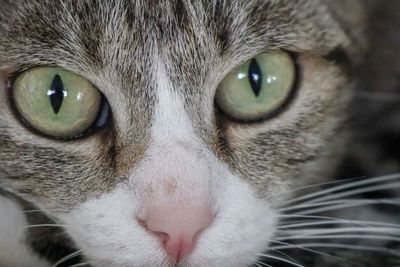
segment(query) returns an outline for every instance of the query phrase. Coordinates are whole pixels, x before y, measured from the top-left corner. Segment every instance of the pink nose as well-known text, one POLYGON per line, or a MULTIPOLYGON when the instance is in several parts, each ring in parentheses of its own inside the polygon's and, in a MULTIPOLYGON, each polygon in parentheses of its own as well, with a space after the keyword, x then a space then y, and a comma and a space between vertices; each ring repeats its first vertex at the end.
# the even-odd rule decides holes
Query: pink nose
POLYGON ((166 206, 154 206, 148 209, 147 210, 145 219, 143 222, 148 231, 152 232, 159 237, 165 250, 167 253, 175 263, 179 263, 184 258, 192 252, 200 235, 212 222, 212 213, 210 208, 206 207, 184 207, 181 205, 170 205, 166 206))

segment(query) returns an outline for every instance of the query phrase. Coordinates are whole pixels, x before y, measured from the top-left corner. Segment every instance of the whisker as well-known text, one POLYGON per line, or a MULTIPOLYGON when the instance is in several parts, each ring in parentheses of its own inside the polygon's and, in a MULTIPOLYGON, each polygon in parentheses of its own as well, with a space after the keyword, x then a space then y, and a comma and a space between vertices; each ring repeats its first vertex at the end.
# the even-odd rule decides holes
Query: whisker
POLYGON ((388 181, 398 179, 400 178, 400 174, 393 174, 395 175, 382 176, 373 178, 369 178, 366 180, 357 181, 348 183, 330 188, 324 190, 309 194, 287 201, 286 202, 285 204, 289 204, 297 202, 304 201, 312 199, 316 197, 322 196, 339 191, 348 189, 356 187, 359 187, 376 183, 379 183, 388 181))
POLYGON ((28 225, 23 228, 33 228, 48 227, 68 227, 68 225, 56 224, 36 224, 31 225, 28 225))
POLYGON ((385 204, 391 205, 400 206, 400 198, 386 198, 382 199, 345 199, 328 201, 324 202, 308 203, 301 204, 286 208, 280 209, 277 211, 282 212, 286 212, 295 210, 300 209, 306 209, 312 207, 316 207, 325 206, 344 203, 361 203, 362 205, 385 204))
MULTIPOLYGON (((284 214, 280 215, 277 215, 276 218, 282 218, 287 220, 292 223, 297 223, 292 221, 293 218, 298 218, 300 223, 304 222, 301 220, 300 219, 321 220, 326 220, 334 222, 351 224, 351 223, 355 221, 351 220, 348 220, 340 218, 328 216, 309 215, 295 214, 284 214)), ((281 220, 279 224, 280 225, 285 225, 282 223, 286 223, 286 222, 281 220)), ((361 225, 359 226, 363 226, 365 225, 361 225)))
POLYGON ((368 228, 362 227, 345 227, 341 228, 337 228, 329 229, 322 228, 318 229, 309 229, 299 230, 301 229, 293 230, 283 230, 278 232, 280 232, 290 234, 295 234, 304 232, 309 234, 310 235, 327 234, 344 233, 348 232, 352 233, 357 232, 375 232, 384 234, 387 233, 393 234, 395 233, 400 235, 400 229, 396 228, 386 227, 388 228, 376 227, 372 227, 368 228))
POLYGON ((329 200, 338 199, 344 197, 355 196, 355 195, 367 193, 379 191, 391 189, 400 187, 400 183, 390 183, 388 184, 380 185, 376 186, 372 186, 356 189, 351 190, 322 197, 317 198, 307 202, 304 202, 304 204, 320 203, 320 202, 329 200))
POLYGON ((255 263, 257 265, 255 266, 262 267, 273 267, 273 266, 263 262, 258 261, 257 259, 255 263))
MULTIPOLYGON (((325 222, 323 220, 327 221, 327 223, 330 222, 333 223, 331 224, 338 223, 353 224, 358 225, 352 220, 348 220, 334 217, 326 216, 308 215, 294 214, 280 214, 282 215, 277 215, 274 217, 278 218, 282 218, 285 220, 280 220, 277 227, 283 227, 288 225, 305 224, 304 219, 315 220, 321 220, 321 222, 325 222), (294 221, 293 219, 299 219, 294 221)), ((361 224, 360 226, 365 226, 361 224)), ((311 222, 306 222, 309 223, 313 223, 311 222)))
MULTIPOLYGON (((357 220, 349 220, 326 216, 317 216, 313 214, 335 210, 371 205, 379 205, 400 206, 400 198, 368 199, 358 198, 355 196, 367 193, 400 188, 400 182, 395 180, 400 178, 400 174, 383 176, 361 180, 359 178, 349 183, 341 184, 330 188, 295 198, 286 202, 284 207, 278 210, 280 212, 288 212, 293 214, 284 214, 275 216, 279 219, 277 237, 270 243, 277 243, 269 248, 272 251, 291 249, 300 249, 321 255, 336 258, 336 257, 311 248, 370 251, 395 255, 400 257, 400 254, 388 248, 376 246, 358 245, 351 245, 349 240, 375 240, 400 242, 400 224, 373 221, 357 220), (298 240, 299 244, 294 244, 281 241, 298 240), (325 228, 325 226, 334 226, 335 228, 325 228), (286 206, 294 203, 298 203, 296 205, 286 206), (281 246, 276 246, 276 244, 281 244, 281 246), (332 240, 331 244, 328 240, 332 240)), ((288 261, 287 263, 292 265, 297 263, 288 261)), ((276 261, 286 259, 277 257, 276 261)), ((345 259, 337 257, 341 261, 345 259)), ((272 259, 271 255, 267 255, 272 259)))
POLYGON ((363 221, 357 220, 353 221, 339 220, 332 220, 328 221, 308 222, 303 223, 299 223, 283 225, 277 227, 277 229, 281 230, 285 229, 298 228, 314 226, 319 226, 337 224, 341 223, 346 224, 352 224, 362 226, 366 228, 377 226, 382 227, 389 227, 400 230, 400 225, 396 224, 387 223, 372 221, 363 221))
MULTIPOLYGON (((285 246, 289 246, 292 248, 300 249, 301 250, 312 253, 330 258, 341 262, 350 263, 355 264, 361 267, 365 267, 353 262, 345 259, 341 257, 336 256, 323 252, 309 248, 303 247, 299 245, 294 244, 280 241, 273 240, 270 242, 280 244, 285 246)), ((275 247, 274 251, 278 250, 275 247)), ((274 248, 273 246, 272 248, 274 248)))
POLYGON ((284 259, 279 257, 266 254, 260 254, 261 257, 269 258, 272 259, 287 263, 297 267, 305 267, 305 266, 295 262, 293 262, 289 260, 284 259))
POLYGON ((295 236, 279 237, 276 239, 281 240, 307 240, 314 239, 323 240, 330 239, 328 240, 341 239, 356 239, 360 240, 364 239, 371 240, 378 240, 391 241, 400 242, 400 238, 398 237, 385 236, 371 235, 353 235, 347 234, 349 235, 317 235, 313 236, 309 235, 299 235, 295 236))
POLYGON ((50 267, 56 267, 61 264, 73 258, 81 255, 82 253, 83 255, 83 250, 79 250, 77 251, 76 251, 64 257, 59 260, 54 264, 50 267))
POLYGON ((71 267, 79 267, 89 265, 89 262, 82 262, 84 263, 80 263, 69 266, 71 267))
POLYGON ((365 206, 381 204, 381 205, 384 204, 394 206, 400 206, 400 205, 399 201, 378 201, 378 202, 371 200, 372 201, 367 200, 363 201, 357 201, 357 200, 353 202, 349 201, 346 203, 342 204, 334 205, 318 208, 307 210, 297 212, 297 214, 304 215, 309 215, 321 213, 334 210, 338 210, 347 208, 351 208, 365 206))
POLYGON ((284 253, 278 250, 273 249, 269 249, 269 251, 271 251, 275 253, 279 254, 289 259, 290 260, 294 261, 292 262, 297 262, 296 260, 287 254, 284 253))
POLYGON ((289 192, 285 192, 282 194, 291 194, 294 192, 300 191, 317 187, 332 185, 337 184, 342 184, 347 183, 353 181, 359 181, 357 180, 368 178, 365 176, 360 176, 362 177, 350 178, 337 180, 326 182, 317 183, 305 186, 294 188, 288 191, 289 192))
MULTIPOLYGON (((336 243, 304 243, 302 244, 296 244, 299 246, 306 248, 314 247, 321 248, 330 248, 341 249, 350 250, 367 251, 384 253, 394 255, 400 257, 400 254, 390 249, 386 249, 381 247, 368 246, 356 245, 351 245, 336 243)), ((278 250, 292 249, 292 247, 290 246, 276 246, 272 248, 278 250)))

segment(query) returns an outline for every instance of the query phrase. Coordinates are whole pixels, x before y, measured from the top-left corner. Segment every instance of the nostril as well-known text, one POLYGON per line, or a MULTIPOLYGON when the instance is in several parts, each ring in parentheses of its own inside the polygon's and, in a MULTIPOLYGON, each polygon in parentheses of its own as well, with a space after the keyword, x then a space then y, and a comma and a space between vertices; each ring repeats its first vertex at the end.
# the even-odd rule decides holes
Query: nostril
POLYGON ((155 234, 160 239, 164 246, 167 243, 170 238, 168 234, 163 232, 153 232, 153 234, 155 234))
POLYGON ((153 229, 149 229, 146 221, 138 217, 136 218, 138 222, 144 229, 153 234, 159 238, 163 244, 167 243, 169 239, 169 235, 167 233, 159 231, 153 231, 153 229))

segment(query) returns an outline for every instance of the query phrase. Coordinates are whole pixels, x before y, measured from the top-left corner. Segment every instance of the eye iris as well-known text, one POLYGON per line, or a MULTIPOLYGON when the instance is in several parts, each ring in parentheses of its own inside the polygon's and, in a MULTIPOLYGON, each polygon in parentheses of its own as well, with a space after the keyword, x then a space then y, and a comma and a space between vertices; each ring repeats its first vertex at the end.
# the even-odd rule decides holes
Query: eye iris
POLYGON ((66 92, 61 78, 58 74, 56 75, 55 75, 52 83, 51 88, 48 92, 48 93, 53 110, 55 114, 58 114, 61 108, 66 92))
POLYGON ((88 130, 105 126, 109 114, 109 109, 107 105, 102 103, 102 96, 99 90, 95 87, 86 79, 76 74, 57 67, 38 67, 24 72, 16 78, 13 84, 13 91, 12 95, 14 104, 17 111, 25 123, 39 132, 51 137, 71 139, 83 135, 88 130), (99 122, 96 118, 100 118, 99 122))
POLYGON ((258 63, 256 59, 255 58, 251 60, 249 67, 249 71, 248 75, 250 84, 253 91, 256 96, 257 97, 258 97, 261 91, 262 87, 262 72, 258 63))
POLYGON ((219 85, 215 95, 215 102, 221 112, 238 121, 249 122, 262 120, 276 115, 279 108, 286 104, 293 89, 296 76, 296 71, 294 62, 292 58, 288 53, 281 51, 273 51, 262 53, 258 55, 232 70, 229 74, 219 85))

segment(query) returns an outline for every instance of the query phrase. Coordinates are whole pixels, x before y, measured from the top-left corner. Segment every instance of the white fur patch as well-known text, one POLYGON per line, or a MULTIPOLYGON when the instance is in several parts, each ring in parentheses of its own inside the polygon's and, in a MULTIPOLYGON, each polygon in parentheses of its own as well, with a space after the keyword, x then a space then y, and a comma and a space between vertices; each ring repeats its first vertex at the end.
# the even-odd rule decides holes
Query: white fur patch
POLYGON ((215 180, 209 166, 212 165, 209 161, 214 159, 207 150, 206 146, 202 142, 195 134, 190 120, 184 109, 184 104, 181 96, 172 91, 173 90, 162 66, 158 67, 158 102, 152 124, 151 133, 151 141, 144 160, 134 172, 131 176, 130 182, 137 198, 143 204, 143 208, 153 202, 174 202, 185 201, 206 202, 210 201, 212 184, 215 180), (149 192, 145 194, 142 192, 149 192))
POLYGON ((27 222, 24 216, 23 211, 15 202, 1 195, 0 196, 0 267, 43 267, 50 266, 50 264, 40 259, 32 253, 25 241, 25 233, 27 222))

